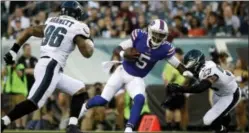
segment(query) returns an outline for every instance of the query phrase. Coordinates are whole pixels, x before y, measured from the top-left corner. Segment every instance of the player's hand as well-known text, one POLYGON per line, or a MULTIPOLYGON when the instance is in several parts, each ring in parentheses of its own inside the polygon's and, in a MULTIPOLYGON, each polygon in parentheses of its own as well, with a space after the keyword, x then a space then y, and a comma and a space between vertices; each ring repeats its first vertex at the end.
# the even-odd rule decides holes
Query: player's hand
POLYGON ((165 100, 161 103, 161 107, 166 108, 169 106, 170 106, 170 105, 172 102, 172 96, 166 96, 165 100))
POLYGON ((181 89, 182 91, 182 86, 179 85, 174 83, 170 83, 172 84, 168 84, 167 89, 168 93, 173 93, 180 92, 181 89))
POLYGON ((135 60, 139 58, 140 54, 135 48, 129 48, 125 50, 124 53, 124 58, 128 60, 135 60))
POLYGON ((194 77, 194 74, 190 71, 187 70, 183 72, 183 76, 185 77, 192 78, 194 77))
POLYGON ((15 63, 15 60, 17 55, 14 51, 10 50, 7 54, 4 55, 4 61, 5 61, 7 65, 11 65, 15 63))

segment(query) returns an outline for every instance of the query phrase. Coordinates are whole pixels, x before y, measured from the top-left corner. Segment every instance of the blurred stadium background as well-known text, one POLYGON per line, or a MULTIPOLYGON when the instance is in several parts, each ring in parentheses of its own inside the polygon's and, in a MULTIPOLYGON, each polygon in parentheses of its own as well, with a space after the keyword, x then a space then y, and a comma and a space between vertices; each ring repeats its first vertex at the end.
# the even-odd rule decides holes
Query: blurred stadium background
MULTIPOLYGON (((223 68, 231 70, 236 76, 237 81, 244 90, 248 89, 248 28, 249 26, 247 2, 233 1, 212 1, 206 2, 197 0, 192 2, 178 1, 145 1, 123 2, 115 1, 111 2, 81 1, 82 6, 85 11, 82 17, 82 21, 89 25, 96 49, 92 58, 87 60, 82 58, 79 52, 75 50, 67 62, 65 73, 82 81, 87 84, 87 88, 90 97, 100 94, 109 75, 103 71, 101 63, 111 59, 113 48, 118 45, 121 41, 128 37, 133 29, 140 28, 145 30, 149 22, 155 18, 159 18, 167 21, 170 31, 168 41, 172 42, 176 47, 180 48, 185 52, 193 48, 202 50, 208 58, 220 64, 223 68)), ((146 90, 148 98, 143 110, 142 115, 153 114, 159 118, 160 126, 163 131, 170 130, 201 131, 208 131, 208 127, 203 126, 201 121, 202 117, 212 104, 211 98, 212 92, 207 92, 197 95, 188 95, 184 96, 180 107, 170 111, 170 114, 165 113, 165 109, 161 108, 160 104, 165 97, 164 84, 168 73, 164 74, 166 62, 160 62, 145 79, 147 86, 146 90), (168 118, 180 119, 180 127, 176 127, 168 118), (176 111, 180 111, 179 115, 176 111)), ((14 42, 19 33, 24 29, 31 26, 43 24, 47 17, 56 16, 60 15, 60 1, 53 1, 49 2, 41 1, 1 1, 1 57, 5 54, 14 42)), ((39 57, 39 48, 41 40, 37 38, 31 38, 21 51, 15 68, 12 67, 12 71, 16 69, 21 70, 25 73, 24 77, 14 76, 4 69, 7 67, 2 60, 1 64, 2 69, 1 78, 1 115, 3 115, 16 104, 25 98, 33 81, 32 72, 36 62, 39 57), (12 78, 15 82, 9 83, 12 78)), ((50 98, 45 107, 24 118, 9 126, 10 132, 26 129, 33 130, 51 130, 56 131, 65 129, 68 117, 69 101, 70 97, 60 92, 56 92, 50 98)), ((93 109, 87 116, 81 120, 80 126, 82 130, 93 131, 119 131, 123 130, 125 122, 129 116, 130 106, 132 103, 125 92, 118 93, 108 106, 93 109)), ((230 125, 231 130, 240 132, 248 130, 248 99, 242 100, 237 108, 231 112, 232 117, 232 121, 230 125)))

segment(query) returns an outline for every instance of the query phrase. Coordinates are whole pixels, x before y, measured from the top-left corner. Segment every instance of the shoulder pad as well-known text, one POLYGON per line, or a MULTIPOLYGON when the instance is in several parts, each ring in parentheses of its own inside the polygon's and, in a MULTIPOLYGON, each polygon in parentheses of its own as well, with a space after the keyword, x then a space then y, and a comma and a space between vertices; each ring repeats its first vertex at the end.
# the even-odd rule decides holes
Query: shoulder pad
POLYGON ((162 46, 164 47, 165 51, 167 51, 166 59, 167 58, 169 58, 175 54, 175 47, 170 43, 166 41, 164 42, 163 42, 162 46))
POLYGON ((202 79, 200 80, 208 78, 209 76, 213 76, 215 74, 214 71, 215 73, 214 69, 216 68, 216 64, 212 61, 206 61, 203 68, 202 67, 199 74, 199 78, 202 79))
POLYGON ((144 34, 146 34, 148 33, 140 29, 136 29, 132 31, 130 37, 131 35, 131 38, 133 42, 138 38, 140 38, 138 37, 144 34))
POLYGON ((90 36, 90 30, 88 26, 84 23, 83 22, 79 22, 75 24, 74 27, 75 27, 74 30, 75 34, 78 35, 82 35, 87 38, 91 37, 90 36))

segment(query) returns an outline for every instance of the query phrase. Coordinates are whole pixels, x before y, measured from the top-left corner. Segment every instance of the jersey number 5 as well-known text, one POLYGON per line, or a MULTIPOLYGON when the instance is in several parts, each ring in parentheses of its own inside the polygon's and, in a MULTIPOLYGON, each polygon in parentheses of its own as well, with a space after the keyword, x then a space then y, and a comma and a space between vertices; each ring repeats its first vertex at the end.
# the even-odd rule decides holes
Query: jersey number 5
POLYGON ((144 54, 141 54, 138 59, 138 61, 136 61, 136 66, 141 69, 144 69, 146 67, 147 63, 148 60, 149 62, 150 58, 150 57, 144 54))
POLYGON ((42 46, 49 44, 47 45, 54 47, 59 47, 61 43, 64 38, 64 36, 67 32, 67 30, 63 27, 56 27, 52 25, 49 25, 45 32, 44 38, 42 42, 42 46))

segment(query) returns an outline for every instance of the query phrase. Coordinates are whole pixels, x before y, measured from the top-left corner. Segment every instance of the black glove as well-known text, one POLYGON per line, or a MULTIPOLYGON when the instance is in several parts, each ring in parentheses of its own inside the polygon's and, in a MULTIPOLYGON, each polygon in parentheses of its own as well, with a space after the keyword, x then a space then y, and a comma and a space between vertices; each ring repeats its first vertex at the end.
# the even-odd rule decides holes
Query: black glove
POLYGON ((16 43, 15 42, 11 49, 8 53, 4 55, 4 61, 5 61, 7 65, 11 65, 15 63, 16 58, 19 48, 20 50, 20 45, 19 45, 16 43))
POLYGON ((181 92, 181 91, 183 88, 183 87, 177 84, 173 83, 169 84, 168 83, 167 89, 168 93, 181 92))
POLYGON ((9 51, 8 53, 4 55, 4 61, 5 61, 7 65, 11 65, 15 63, 16 53, 13 51, 9 51))
POLYGON ((161 103, 161 105, 163 108, 167 108, 171 103, 173 97, 171 96, 166 96, 165 100, 161 103))
POLYGON ((181 91, 179 90, 183 89, 182 86, 179 85, 174 83, 171 83, 167 85, 165 98, 163 102, 162 101, 161 105, 163 108, 167 108, 168 105, 169 107, 172 102, 173 98, 177 93, 181 93, 181 91))

